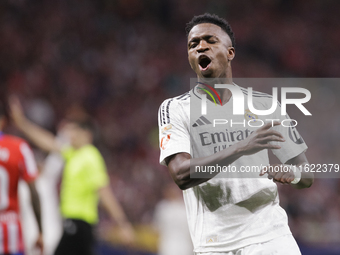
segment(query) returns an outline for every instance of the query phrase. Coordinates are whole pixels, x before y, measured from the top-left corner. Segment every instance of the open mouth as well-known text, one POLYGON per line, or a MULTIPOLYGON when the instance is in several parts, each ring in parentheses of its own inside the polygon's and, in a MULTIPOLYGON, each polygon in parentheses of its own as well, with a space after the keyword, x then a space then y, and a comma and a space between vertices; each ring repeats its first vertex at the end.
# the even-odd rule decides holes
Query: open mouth
POLYGON ((199 58, 199 66, 200 66, 202 70, 206 70, 208 69, 211 62, 211 60, 208 56, 204 55, 201 55, 199 58))

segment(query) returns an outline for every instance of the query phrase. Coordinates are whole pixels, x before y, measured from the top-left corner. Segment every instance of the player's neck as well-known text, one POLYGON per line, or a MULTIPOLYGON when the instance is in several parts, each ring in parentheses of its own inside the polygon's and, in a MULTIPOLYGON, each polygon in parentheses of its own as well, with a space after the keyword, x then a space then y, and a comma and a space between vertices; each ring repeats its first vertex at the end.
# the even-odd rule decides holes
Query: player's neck
POLYGON ((75 149, 79 149, 83 147, 91 144, 91 142, 89 141, 82 141, 78 143, 73 145, 73 146, 75 149))
POLYGON ((217 90, 217 92, 219 95, 221 99, 222 105, 223 105, 229 102, 230 99, 232 95, 231 91, 228 89, 221 89, 217 90))
MULTIPOLYGON (((226 104, 230 99, 232 95, 231 91, 228 89, 222 88, 220 89, 216 89, 216 90, 219 95, 221 99, 222 105, 226 104)), ((228 65, 224 78, 218 78, 218 80, 222 83, 217 83, 220 84, 233 84, 232 74, 232 70, 230 65, 228 65)))
POLYGON ((221 89, 215 88, 215 86, 215 84, 233 84, 231 68, 228 68, 226 72, 226 77, 209 78, 207 79, 202 78, 198 77, 198 86, 200 87, 204 87, 205 83, 206 84, 214 88, 218 94, 221 99, 222 105, 226 104, 230 99, 232 95, 232 94, 229 89, 227 89, 221 88, 221 89))

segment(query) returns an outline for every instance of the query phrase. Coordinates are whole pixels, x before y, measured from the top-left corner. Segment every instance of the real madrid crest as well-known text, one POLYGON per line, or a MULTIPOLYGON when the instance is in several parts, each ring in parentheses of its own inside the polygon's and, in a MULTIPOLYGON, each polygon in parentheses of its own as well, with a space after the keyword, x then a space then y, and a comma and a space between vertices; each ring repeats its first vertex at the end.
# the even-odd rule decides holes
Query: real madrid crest
POLYGON ((251 110, 247 109, 246 108, 244 116, 246 120, 250 121, 252 120, 256 121, 254 120, 258 119, 258 116, 250 111, 251 110))

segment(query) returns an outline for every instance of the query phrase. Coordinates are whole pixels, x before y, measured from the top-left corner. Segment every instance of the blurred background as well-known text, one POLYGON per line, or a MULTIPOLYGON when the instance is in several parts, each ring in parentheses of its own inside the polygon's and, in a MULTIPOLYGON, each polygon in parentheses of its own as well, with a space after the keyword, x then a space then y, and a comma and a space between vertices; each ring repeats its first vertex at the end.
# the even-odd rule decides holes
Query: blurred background
MULTIPOLYGON (((232 26, 236 39, 236 56, 232 64, 234 77, 256 78, 277 77, 339 77, 340 73, 340 0, 263 0, 255 1, 195 0, 36 0, 5 0, 0 2, 0 90, 2 99, 10 94, 17 94, 23 102, 27 117, 55 133, 59 123, 65 115, 84 110, 95 118, 101 135, 96 144, 106 160, 112 188, 138 232, 138 239, 134 247, 124 247, 116 235, 115 226, 103 212, 97 228, 98 254, 157 254, 160 212, 164 201, 169 201, 169 186, 173 185, 166 168, 159 165, 157 114, 158 108, 164 99, 185 93, 189 88, 190 79, 195 77, 187 61, 185 25, 194 15, 210 12, 227 19, 232 26)), ((292 231, 298 241, 304 255, 326 254, 340 254, 340 179, 317 179, 311 189, 297 191, 287 187, 281 187, 281 204, 288 212, 292 231)), ((339 163, 339 131, 340 87, 335 85, 323 90, 315 86, 310 88, 312 95, 319 94, 319 100, 312 105, 313 113, 329 117, 328 124, 322 126, 319 122, 299 129, 310 148, 307 153, 311 163, 339 163)), ((49 228, 47 250, 52 250, 60 233, 57 203, 60 171, 50 174, 44 173, 45 154, 35 148, 35 154, 42 172, 42 176, 54 185, 46 185, 47 181, 41 181, 40 189, 49 189, 43 206, 56 214, 44 221, 45 228, 49 228)), ((27 247, 34 234, 34 226, 29 222, 30 208, 23 210, 27 247)), ((12 125, 5 130, 10 133, 20 135, 12 125)), ((174 213, 168 220, 175 222, 177 218, 174 213)), ((259 88, 263 91, 271 93, 271 88, 259 88)), ((23 208, 27 205, 23 199, 23 208)))

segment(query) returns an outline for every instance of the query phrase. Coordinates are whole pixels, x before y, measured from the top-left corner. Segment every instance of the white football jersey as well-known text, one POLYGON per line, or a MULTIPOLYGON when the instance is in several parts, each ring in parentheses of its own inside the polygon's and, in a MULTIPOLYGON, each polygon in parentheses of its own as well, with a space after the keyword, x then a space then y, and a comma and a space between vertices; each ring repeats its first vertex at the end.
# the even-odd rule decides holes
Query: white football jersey
MULTIPOLYGON (((260 177, 258 172, 237 178, 233 175, 228 178, 220 174, 206 182, 183 191, 191 237, 193 242, 195 252, 224 252, 234 250, 251 244, 264 242, 290 233, 286 212, 279 205, 279 198, 276 184, 265 176, 260 177)), ((289 117, 280 115, 280 106, 271 116, 257 116, 249 111, 245 100, 245 114, 235 116, 232 111, 233 96, 227 104, 221 106, 207 100, 208 115, 202 116, 200 109, 196 110, 189 106, 198 108, 201 104, 201 95, 196 87, 189 92, 177 97, 165 100, 159 108, 160 163, 166 166, 165 159, 174 154, 184 152, 189 153, 194 158, 209 156, 234 144, 248 137, 257 127, 242 126, 241 122, 256 119, 277 119, 282 120, 289 117), (225 124, 213 127, 214 119, 222 117, 229 122, 225 124)), ((295 127, 286 128, 281 125, 274 128, 284 136, 285 142, 280 143, 281 149, 272 150, 282 163, 304 152, 308 147, 300 136, 295 127)), ((268 150, 263 150, 255 154, 241 157, 232 164, 239 171, 242 166, 264 166, 269 165, 268 150)), ((253 92, 253 104, 256 110, 269 109, 272 104, 272 97, 266 93, 253 92)), ((248 91, 238 86, 246 96, 248 91)))

